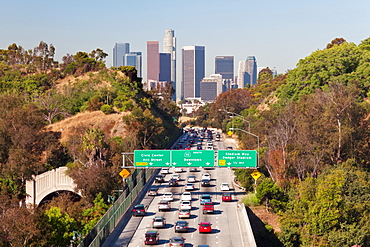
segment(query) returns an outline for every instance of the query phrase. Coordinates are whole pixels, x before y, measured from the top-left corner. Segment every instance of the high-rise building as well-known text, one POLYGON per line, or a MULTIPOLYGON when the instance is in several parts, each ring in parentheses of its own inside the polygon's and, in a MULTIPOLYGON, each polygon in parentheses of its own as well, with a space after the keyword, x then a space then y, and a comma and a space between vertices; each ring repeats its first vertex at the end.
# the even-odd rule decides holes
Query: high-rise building
POLYGON ((246 72, 248 73, 248 77, 246 81, 245 79, 245 83, 250 85, 251 86, 257 83, 257 64, 255 56, 248 56, 246 60, 246 72))
POLYGON ((159 80, 160 61, 159 54, 159 42, 157 41, 147 41, 147 89, 150 90, 150 84, 153 82, 158 82, 159 80))
POLYGON ((222 75, 218 74, 213 74, 208 78, 203 78, 201 82, 200 83, 200 96, 202 100, 207 101, 211 101, 215 99, 218 95, 222 93, 223 86, 223 82, 222 75))
POLYGON ((163 40, 163 52, 165 53, 169 53, 171 56, 171 64, 170 68, 171 74, 171 78, 170 80, 172 81, 173 87, 175 90, 175 94, 176 94, 173 98, 176 100, 180 100, 181 94, 180 96, 180 92, 177 92, 176 88, 180 88, 182 84, 176 82, 176 39, 174 35, 174 30, 170 29, 166 29, 168 30, 165 30, 165 36, 163 40))
POLYGON ((113 67, 125 66, 124 63, 124 58, 125 54, 130 53, 130 44, 128 43, 115 43, 115 45, 113 49, 113 67))
POLYGON ((160 53, 160 68, 159 77, 159 81, 164 82, 170 82, 171 80, 171 54, 169 53, 160 53))
POLYGON ((246 61, 241 61, 239 62, 238 73, 238 81, 237 79, 238 84, 238 88, 244 88, 245 86, 245 80, 246 68, 247 70, 246 65, 246 61))
POLYGON ((184 46, 182 49, 182 83, 181 98, 191 98, 200 97, 200 81, 204 78, 205 72, 205 46, 184 46))
POLYGON ((137 76, 141 78, 142 78, 142 52, 131 52, 124 55, 124 65, 122 66, 135 66, 135 67, 137 71, 137 76))
POLYGON ((219 74, 222 75, 222 79, 225 80, 233 80, 234 76, 234 57, 232 56, 216 56, 215 59, 215 74, 219 74))

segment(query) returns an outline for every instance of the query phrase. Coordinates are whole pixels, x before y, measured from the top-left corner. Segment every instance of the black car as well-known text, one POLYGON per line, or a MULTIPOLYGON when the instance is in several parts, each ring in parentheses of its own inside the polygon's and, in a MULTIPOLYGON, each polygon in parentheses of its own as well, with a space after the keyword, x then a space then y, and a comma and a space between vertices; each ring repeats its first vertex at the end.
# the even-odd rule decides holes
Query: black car
POLYGON ((208 179, 203 179, 201 182, 201 186, 204 187, 209 187, 210 185, 210 180, 208 179))
POLYGON ((177 179, 171 179, 167 182, 169 183, 169 187, 177 187, 178 186, 178 182, 177 179))
POLYGON ((188 232, 189 230, 188 226, 188 222, 186 221, 177 221, 175 224, 175 230, 176 234, 178 232, 188 232))
POLYGON ((135 205, 132 211, 133 216, 145 216, 146 214, 146 209, 145 205, 141 204, 137 204, 139 205, 135 205))
POLYGON ((156 175, 155 180, 156 183, 163 183, 164 181, 164 176, 162 175, 156 175))

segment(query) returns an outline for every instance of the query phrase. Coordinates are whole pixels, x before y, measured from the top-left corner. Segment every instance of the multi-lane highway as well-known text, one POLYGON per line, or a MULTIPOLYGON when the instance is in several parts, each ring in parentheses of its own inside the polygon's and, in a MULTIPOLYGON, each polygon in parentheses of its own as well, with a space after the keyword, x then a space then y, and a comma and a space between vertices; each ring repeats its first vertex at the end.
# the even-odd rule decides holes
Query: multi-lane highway
MULTIPOLYGON (((232 171, 227 168, 198 169, 197 171, 191 171, 187 167, 182 173, 176 173, 172 167, 170 173, 165 175, 165 183, 154 183, 153 186, 158 186, 158 196, 152 196, 146 195, 140 203, 147 206, 147 211, 146 216, 142 216, 132 217, 122 233, 121 233, 114 246, 144 246, 144 236, 146 231, 153 230, 157 230, 159 234, 159 239, 158 246, 169 246, 169 240, 171 237, 180 236, 185 238, 186 246, 197 246, 202 244, 212 246, 246 246, 243 241, 243 229, 240 225, 239 220, 240 216, 237 209, 238 194, 244 194, 239 192, 233 188, 232 175, 232 171), (178 219, 178 211, 181 201, 181 194, 185 191, 184 186, 187 182, 188 175, 196 175, 195 189, 191 191, 192 195, 192 206, 190 219, 180 219, 188 222, 189 232, 183 233, 175 233, 174 226, 178 219), (203 214, 199 199, 202 194, 211 194, 214 205, 214 214, 203 214), (171 210, 158 212, 158 204, 165 192, 172 192, 175 200, 171 202, 171 210), (222 202, 222 197, 223 191, 220 190, 221 183, 227 183, 230 185, 233 201, 229 202, 222 202), (161 216, 166 218, 166 228, 152 229, 152 221, 155 216, 161 216), (212 232, 200 234, 198 228, 200 222, 210 222, 212 225, 212 232), (203 173, 209 173, 211 176, 211 185, 208 187, 201 187, 201 178, 203 173), (180 174, 181 178, 177 187, 169 187, 168 181, 173 174, 180 174)), ((215 150, 224 149, 227 147, 236 147, 232 140, 223 140, 221 137, 221 141, 213 141, 213 147, 215 150)), ((209 139, 205 136, 202 142, 202 149, 207 148, 209 139)), ((198 136, 194 141, 195 145, 190 148, 196 150, 196 144, 199 140, 198 136)), ((184 147, 190 141, 188 140, 183 143, 184 147)))

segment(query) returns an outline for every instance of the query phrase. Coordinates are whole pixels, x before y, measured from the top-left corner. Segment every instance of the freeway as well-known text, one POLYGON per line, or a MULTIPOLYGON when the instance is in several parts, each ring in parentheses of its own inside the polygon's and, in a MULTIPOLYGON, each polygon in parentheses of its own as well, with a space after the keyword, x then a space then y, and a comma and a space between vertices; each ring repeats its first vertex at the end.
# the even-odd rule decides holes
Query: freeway
MULTIPOLYGON (((240 195, 245 193, 239 191, 237 188, 232 188, 232 170, 226 168, 198 169, 198 171, 190 171, 184 168, 184 171, 180 173, 181 179, 178 187, 168 187, 168 181, 175 172, 172 167, 169 174, 165 175, 165 182, 160 184, 155 184, 158 189, 158 195, 153 197, 146 195, 140 203, 147 206, 147 212, 146 216, 131 217, 127 225, 113 246, 127 246, 131 247, 144 246, 144 235, 146 231, 153 230, 152 225, 152 221, 155 216, 162 216, 166 218, 166 227, 161 229, 156 229, 159 234, 159 242, 157 246, 169 246, 169 238, 179 236, 186 238, 186 246, 197 246, 201 244, 206 244, 210 246, 247 246, 243 237, 243 228, 239 222, 239 214, 237 208, 237 203, 240 195), (189 232, 185 233, 175 233, 174 228, 175 221, 178 221, 178 210, 180 206, 181 198, 181 194, 185 191, 184 186, 187 182, 186 180, 189 175, 196 175, 195 189, 191 191, 192 195, 192 207, 190 219, 185 219, 189 224, 189 232), (215 210, 214 214, 202 214, 199 197, 203 194, 211 194, 215 210), (157 208, 162 196, 166 192, 171 192, 175 195, 169 211, 159 212, 157 208), (231 187, 231 192, 233 196, 233 201, 229 202, 222 202, 222 192, 220 188, 221 183, 228 183, 231 187), (198 228, 199 222, 210 222, 212 225, 212 233, 200 234, 198 228), (202 187, 200 182, 202 174, 208 172, 211 176, 211 185, 208 187, 202 187)), ((235 143, 230 139, 219 141, 213 141, 213 150, 224 149, 231 146, 235 149, 235 143)), ((203 149, 207 148, 208 144, 203 141, 202 145, 203 149)), ((197 148, 193 145, 192 149, 197 148)))

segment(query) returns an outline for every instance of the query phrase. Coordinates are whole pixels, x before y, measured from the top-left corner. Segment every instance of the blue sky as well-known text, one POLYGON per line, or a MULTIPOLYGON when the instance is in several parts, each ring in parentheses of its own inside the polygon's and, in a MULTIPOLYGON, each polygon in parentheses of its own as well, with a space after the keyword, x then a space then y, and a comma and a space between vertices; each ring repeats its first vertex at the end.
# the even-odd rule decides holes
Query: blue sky
MULTIPOLYGON (((112 50, 115 43, 130 42, 132 51, 142 51, 144 55, 144 72, 145 70, 146 41, 159 41, 162 46, 165 29, 174 29, 177 40, 177 59, 181 60, 181 47, 189 45, 204 45, 206 49, 206 77, 214 72, 214 57, 222 55, 233 55, 235 59, 235 69, 240 61, 251 55, 256 56, 259 67, 276 68, 280 74, 294 68, 299 59, 306 57, 316 50, 325 48, 326 44, 338 36, 357 44, 370 36, 370 0, 279 0, 196 0, 105 0, 69 0, 57 1, 35 0, 2 0, 0 14, 0 49, 5 49, 14 42, 26 49, 32 49, 43 41, 56 47, 56 60, 61 61, 62 56, 80 51, 89 52, 99 47, 109 54, 106 64, 110 67, 112 63, 112 50)), ((181 70, 178 65, 178 75, 181 70)))

